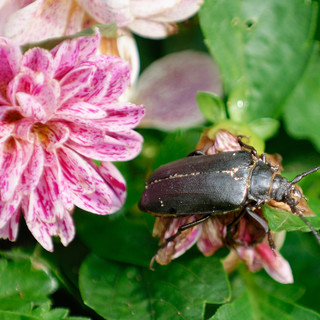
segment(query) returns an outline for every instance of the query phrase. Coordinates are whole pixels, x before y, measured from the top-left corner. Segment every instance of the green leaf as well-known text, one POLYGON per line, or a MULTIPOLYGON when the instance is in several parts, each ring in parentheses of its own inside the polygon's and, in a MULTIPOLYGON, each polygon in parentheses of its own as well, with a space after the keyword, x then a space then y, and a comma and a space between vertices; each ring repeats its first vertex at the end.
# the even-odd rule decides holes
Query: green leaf
MULTIPOLYGON (((290 212, 281 211, 276 209, 269 206, 264 206, 263 209, 264 215, 268 221, 269 226, 271 230, 275 232, 279 232, 284 230, 289 231, 299 231, 310 232, 309 228, 303 221, 300 217, 290 212)), ((320 229, 320 216, 311 217, 307 219, 315 229, 320 229)), ((320 208, 320 201, 312 200, 317 202, 318 204, 317 208, 320 208)))
POLYGON ((167 135, 167 136, 162 142, 159 149, 159 154, 154 163, 154 169, 158 168, 159 166, 172 161, 185 157, 190 153, 195 150, 197 144, 201 136, 201 130, 193 130, 183 131, 181 130, 167 135))
POLYGON ((300 138, 308 138, 313 142, 316 148, 320 151, 320 107, 319 109, 320 102, 319 79, 320 71, 320 61, 319 46, 317 46, 314 51, 311 61, 306 72, 285 106, 284 113, 284 117, 286 128, 291 135, 300 138))
POLYGON ((151 271, 145 268, 139 268, 129 265, 119 264, 90 255, 84 262, 80 270, 80 289, 85 302, 100 315, 110 320, 159 319, 168 319, 172 320, 179 319, 201 319, 204 314, 204 307, 207 302, 219 304, 229 301, 229 286, 225 272, 218 259, 201 257, 196 259, 175 261, 167 266, 157 266, 155 271, 151 271))
POLYGON ((36 269, 36 264, 32 265, 31 260, 19 261, 8 261, 3 258, 0 262, 0 311, 9 310, 15 311, 21 308, 25 308, 27 306, 31 306, 31 304, 41 304, 47 302, 48 300, 47 296, 55 291, 57 287, 57 283, 54 278, 53 278, 40 268, 36 269))
POLYGON ((31 48, 36 47, 40 47, 49 50, 53 49, 56 46, 62 42, 69 39, 86 36, 91 36, 95 34, 95 28, 98 28, 101 35, 102 36, 113 38, 117 37, 116 33, 117 29, 117 25, 114 23, 110 23, 106 24, 97 24, 92 26, 77 33, 70 35, 63 36, 49 39, 37 42, 30 42, 26 44, 21 46, 22 51, 24 52, 31 48))
POLYGON ((285 242, 281 252, 290 263, 294 277, 295 284, 303 287, 307 289, 304 295, 297 302, 320 313, 319 294, 320 254, 319 245, 312 235, 310 234, 299 232, 290 232, 292 233, 287 233, 285 242))
POLYGON ((262 118, 251 121, 249 124, 250 129, 259 137, 264 141, 269 139, 275 135, 279 129, 280 127, 280 121, 277 120, 272 118, 262 118))
POLYGON ((317 11, 317 6, 313 1, 295 0, 290 1, 238 0, 234 1, 224 0, 206 0, 200 11, 200 24, 210 51, 219 66, 226 93, 229 97, 228 108, 231 119, 239 121, 248 121, 260 118, 280 116, 281 106, 301 77, 308 61, 312 50, 312 40, 315 32, 317 11))
MULTIPOLYGON (((127 219, 124 215, 110 216, 100 216, 83 213, 75 214, 75 218, 77 229, 77 233, 85 244, 95 253, 103 257, 122 262, 130 263, 142 266, 148 266, 158 247, 156 239, 152 238, 151 232, 148 229, 146 224, 142 224, 141 221, 137 222, 127 219)), ((148 214, 144 214, 144 216, 151 216, 148 214)))
POLYGON ((218 123, 223 120, 226 119, 226 113, 224 104, 220 98, 220 97, 211 92, 199 91, 197 94, 196 98, 199 108, 206 120, 207 120, 213 123, 218 123))
POLYGON ((248 288, 246 292, 240 297, 233 301, 232 303, 226 304, 219 308, 216 314, 210 319, 215 320, 233 320, 244 319, 267 320, 272 320, 276 319, 287 320, 301 319, 308 320, 320 320, 320 315, 313 311, 289 302, 279 299, 264 291, 262 287, 256 288, 248 288))
POLYGON ((73 320, 88 320, 88 318, 80 317, 68 317, 69 310, 62 308, 51 309, 51 302, 47 296, 51 294, 57 289, 57 283, 56 279, 52 277, 46 264, 42 260, 20 252, 3 251, 1 255, 11 256, 13 260, 7 260, 3 258, 0 261, 0 320, 60 320, 64 319, 73 320))

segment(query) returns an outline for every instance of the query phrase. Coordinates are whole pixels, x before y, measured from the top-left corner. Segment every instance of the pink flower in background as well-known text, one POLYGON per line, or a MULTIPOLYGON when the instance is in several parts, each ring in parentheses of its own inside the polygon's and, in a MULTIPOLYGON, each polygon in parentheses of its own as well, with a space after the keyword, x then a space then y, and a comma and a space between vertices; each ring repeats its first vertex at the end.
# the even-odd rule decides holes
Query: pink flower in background
POLYGON ((24 43, 52 37, 75 33, 95 23, 116 23, 118 27, 127 29, 145 37, 152 38, 163 38, 175 32, 177 28, 175 23, 185 20, 195 14, 201 7, 203 0, 168 0, 164 1, 144 0, 79 0, 75 1, 71 0, 4 0, 0 5, 1 14, 0 23, 0 30, 1 34, 24 43))
POLYGON ((215 63, 209 54, 189 50, 168 54, 162 58, 155 61, 143 71, 137 82, 136 90, 134 92, 131 99, 137 103, 143 102, 146 106, 146 115, 140 125, 140 127, 146 127, 169 131, 179 128, 189 128, 204 123, 204 118, 198 107, 196 100, 197 91, 204 91, 213 92, 218 95, 222 95, 222 86, 218 69, 215 63))
POLYGON ((117 55, 130 62, 132 68, 131 83, 135 83, 139 72, 139 56, 137 47, 131 31, 148 38, 164 38, 177 31, 176 23, 187 19, 196 13, 201 7, 203 0, 168 0, 164 1, 144 0, 120 0, 38 0, 3 0, 0 4, 0 35, 14 40, 21 44, 40 41, 45 39, 73 34, 78 32, 95 24, 117 23, 119 38, 109 38, 103 37, 100 49, 103 54, 117 55))
MULTIPOLYGON (((227 237, 227 228, 234 221, 241 212, 238 212, 220 215, 214 215, 209 219, 204 222, 186 230, 158 250, 155 259, 159 264, 167 264, 172 260, 182 255, 196 243, 198 248, 205 256, 213 255, 217 250, 226 245, 230 248, 231 252, 224 261, 224 265, 227 271, 232 271, 239 261, 243 260, 250 271, 257 271, 264 268, 269 275, 275 280, 281 283, 293 283, 293 277, 289 263, 284 259, 278 251, 271 248, 264 230, 260 224, 248 215, 244 215, 239 221, 230 231, 232 235, 231 245, 227 237)), ((216 135, 213 142, 208 136, 204 135, 197 146, 197 150, 201 150, 207 154, 213 154, 228 151, 234 151, 242 149, 236 137, 226 130, 219 130, 216 135)), ((190 223, 202 217, 198 215, 175 218, 158 217, 154 226, 153 232, 153 236, 160 238, 160 245, 166 242, 165 240, 176 234, 180 226, 190 223)), ((272 234, 277 249, 281 246, 284 239, 282 234, 272 234)), ((256 209, 255 213, 264 219, 263 214, 261 209, 256 209)), ((268 156, 268 161, 276 161, 277 157, 268 156)))
POLYGON ((50 51, 39 48, 33 48, 22 54, 18 46, 10 40, 0 37, 0 117, 0 166, 1 170, 0 181, 1 208, 0 215, 0 236, 12 240, 16 239, 21 207, 27 225, 33 235, 46 250, 53 251, 52 236, 59 236, 65 246, 73 239, 75 232, 71 214, 75 206, 87 211, 98 214, 110 214, 119 209, 125 200, 126 188, 124 179, 110 161, 129 160, 133 158, 140 152, 142 140, 141 136, 132 130, 140 121, 144 113, 144 107, 128 103, 121 103, 116 101, 129 84, 130 71, 128 63, 116 57, 99 55, 97 51, 100 41, 98 32, 95 36, 76 38, 62 43, 50 51), (90 158, 102 161, 99 167, 90 158))

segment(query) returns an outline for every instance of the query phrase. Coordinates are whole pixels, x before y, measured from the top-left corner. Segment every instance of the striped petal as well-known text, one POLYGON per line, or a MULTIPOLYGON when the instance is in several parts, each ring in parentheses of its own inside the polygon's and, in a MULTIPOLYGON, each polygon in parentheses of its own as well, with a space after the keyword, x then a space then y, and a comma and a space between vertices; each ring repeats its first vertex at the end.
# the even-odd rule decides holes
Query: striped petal
POLYGON ((52 78, 54 73, 53 58, 49 51, 46 50, 41 48, 36 47, 29 50, 24 54, 21 60, 21 69, 22 71, 26 68, 30 69, 35 72, 41 72, 43 73, 48 77, 52 78))
POLYGON ((17 208, 5 225, 0 228, 0 238, 7 239, 8 239, 11 241, 15 241, 17 237, 19 221, 20 217, 20 210, 21 209, 17 208))
POLYGON ((110 193, 112 206, 110 213, 115 212, 121 208, 125 201, 126 197, 126 186, 124 178, 118 170, 112 163, 108 162, 101 162, 101 163, 97 170, 103 178, 108 185, 110 189, 110 193))
POLYGON ((91 120, 100 119, 106 117, 106 113, 100 106, 96 106, 92 104, 87 103, 83 101, 74 101, 76 102, 71 102, 60 107, 55 116, 54 119, 63 119, 81 123, 82 124, 86 124, 85 120, 91 120))
POLYGON ((2 201, 7 201, 11 199, 20 180, 22 173, 28 162, 31 156, 32 152, 32 148, 29 148, 27 143, 21 143, 15 139, 10 139, 4 143, 0 149, 1 155, 1 176, 0 180, 1 198, 2 201))
POLYGON ((58 160, 62 170, 63 179, 67 186, 70 191, 74 193, 80 193, 87 194, 91 193, 95 190, 95 186, 93 181, 93 177, 90 175, 91 167, 86 160, 76 153, 71 150, 67 148, 62 148, 57 151, 58 160))
POLYGON ((11 200, 5 202, 1 201, 0 204, 0 229, 5 228, 10 226, 10 221, 17 215, 17 211, 19 211, 19 207, 21 200, 21 196, 17 193, 12 196, 14 197, 10 199, 11 200))
POLYGON ((33 148, 33 152, 29 161, 22 175, 21 179, 21 183, 19 187, 19 191, 25 194, 27 194, 34 190, 38 184, 42 175, 44 166, 44 152, 39 142, 35 141, 33 148))
POLYGON ((136 132, 132 131, 127 131, 129 132, 110 133, 104 138, 104 142, 90 146, 81 145, 71 140, 67 141, 66 145, 77 152, 87 157, 102 161, 125 161, 130 160, 137 156, 141 150, 142 136, 136 132))

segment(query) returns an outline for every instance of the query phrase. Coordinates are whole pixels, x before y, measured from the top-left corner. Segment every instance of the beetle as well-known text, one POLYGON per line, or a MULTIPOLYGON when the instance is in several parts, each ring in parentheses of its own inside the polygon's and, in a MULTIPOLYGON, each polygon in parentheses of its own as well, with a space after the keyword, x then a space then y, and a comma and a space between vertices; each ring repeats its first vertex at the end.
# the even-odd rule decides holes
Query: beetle
POLYGON ((300 199, 304 197, 295 184, 306 176, 320 169, 320 167, 313 168, 297 176, 291 181, 281 176, 277 167, 266 161, 266 153, 259 156, 254 148, 243 143, 239 135, 238 140, 242 148, 238 151, 231 151, 210 155, 206 155, 200 151, 195 151, 185 158, 177 160, 162 166, 153 173, 147 182, 139 204, 141 210, 157 216, 181 217, 191 215, 201 215, 201 218, 193 222, 180 226, 176 234, 167 239, 162 247, 171 241, 183 231, 203 222, 212 216, 228 214, 232 212, 241 211, 242 213, 231 226, 236 224, 243 214, 248 214, 258 222, 269 236, 269 243, 273 247, 267 222, 255 213, 254 209, 259 208, 271 200, 286 203, 294 214, 298 215, 308 226, 320 245, 320 236, 310 223, 303 215, 297 207, 299 202, 295 198, 300 199))

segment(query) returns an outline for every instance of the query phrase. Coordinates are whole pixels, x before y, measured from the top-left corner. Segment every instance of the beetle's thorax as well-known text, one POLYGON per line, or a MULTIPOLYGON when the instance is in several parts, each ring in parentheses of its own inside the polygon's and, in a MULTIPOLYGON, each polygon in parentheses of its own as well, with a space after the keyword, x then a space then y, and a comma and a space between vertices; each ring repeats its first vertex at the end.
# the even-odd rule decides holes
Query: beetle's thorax
MULTIPOLYGON (((273 188, 273 184, 274 180, 277 176, 271 166, 263 160, 259 159, 255 164, 252 169, 251 174, 249 181, 248 200, 253 200, 259 205, 268 202, 272 198, 274 193, 273 188)), ((282 185, 278 179, 276 184, 278 187, 278 181, 282 185)), ((281 176, 278 177, 282 178, 281 176)))

